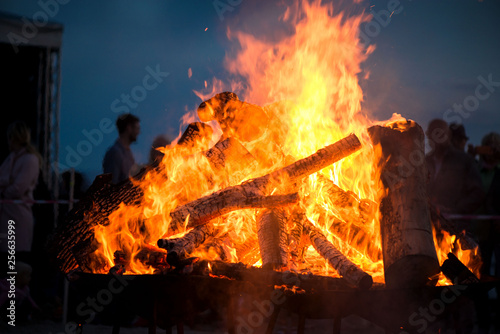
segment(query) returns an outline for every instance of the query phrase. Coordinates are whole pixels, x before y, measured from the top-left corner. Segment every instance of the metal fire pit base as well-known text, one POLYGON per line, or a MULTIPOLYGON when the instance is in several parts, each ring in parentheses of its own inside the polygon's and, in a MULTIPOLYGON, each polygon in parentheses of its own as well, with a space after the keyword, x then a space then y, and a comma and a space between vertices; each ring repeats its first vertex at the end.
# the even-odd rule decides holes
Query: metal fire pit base
POLYGON ((389 333, 421 333, 424 325, 443 319, 460 311, 461 306, 474 301, 495 286, 499 286, 498 282, 476 284, 391 290, 377 283, 368 291, 346 288, 339 278, 339 289, 327 290, 320 287, 308 291, 292 289, 274 285, 216 277, 193 275, 105 275, 80 273, 78 278, 70 283, 70 295, 74 314, 70 314, 70 321, 83 325, 99 318, 111 319, 114 334, 119 332, 120 326, 129 325, 133 316, 140 316, 148 321, 149 333, 156 333, 157 326, 170 333, 172 326, 177 326, 177 333, 184 333, 183 325, 192 323, 195 316, 206 309, 226 310, 226 326, 229 333, 236 333, 240 330, 236 321, 238 315, 238 297, 249 296, 258 303, 269 306, 262 312, 267 320, 266 334, 272 332, 281 309, 286 309, 299 315, 297 333, 303 333, 306 319, 333 319, 333 333, 341 333, 341 319, 350 315, 357 315, 379 326, 389 333))

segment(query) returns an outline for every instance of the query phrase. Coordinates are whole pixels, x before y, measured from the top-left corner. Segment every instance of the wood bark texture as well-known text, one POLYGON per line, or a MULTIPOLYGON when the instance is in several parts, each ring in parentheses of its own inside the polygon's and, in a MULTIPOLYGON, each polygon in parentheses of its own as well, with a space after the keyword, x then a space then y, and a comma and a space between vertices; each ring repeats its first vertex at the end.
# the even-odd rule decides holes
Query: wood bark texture
POLYGON ((307 220, 305 220, 303 224, 304 230, 309 236, 312 244, 315 249, 321 256, 327 260, 330 265, 341 275, 346 282, 362 290, 367 290, 372 286, 373 280, 371 276, 363 271, 353 263, 343 254, 328 241, 324 234, 307 220))
MULTIPOLYGON (((347 137, 318 151, 310 156, 264 176, 250 180, 239 185, 226 188, 213 193, 176 208, 170 213, 171 221, 169 228, 171 234, 177 233, 184 225, 184 222, 188 219, 187 227, 192 227, 203 224, 214 218, 237 209, 248 208, 266 207, 265 205, 259 206, 249 203, 248 198, 258 198, 263 195, 269 193, 273 188, 282 184, 286 186, 301 178, 318 171, 347 156, 355 152, 361 148, 361 144, 355 135, 352 134, 347 137)), ((281 202, 273 206, 283 206, 294 202, 294 199, 286 202, 281 197, 281 202)))
POLYGON ((288 238, 285 214, 283 210, 274 209, 272 210, 264 210, 257 219, 257 232, 259 244, 259 248, 262 261, 262 267, 265 269, 273 269, 280 270, 288 265, 288 238))
POLYGON ((380 203, 382 244, 383 254, 385 279, 386 285, 391 288, 423 286, 431 281, 433 276, 439 274, 439 265, 433 239, 426 189, 426 172, 424 148, 424 134, 420 126, 412 121, 393 123, 389 126, 374 126, 368 129, 373 144, 379 147, 382 153, 376 163, 381 170, 380 177, 387 192, 380 203), (411 163, 419 158, 422 163, 411 163))

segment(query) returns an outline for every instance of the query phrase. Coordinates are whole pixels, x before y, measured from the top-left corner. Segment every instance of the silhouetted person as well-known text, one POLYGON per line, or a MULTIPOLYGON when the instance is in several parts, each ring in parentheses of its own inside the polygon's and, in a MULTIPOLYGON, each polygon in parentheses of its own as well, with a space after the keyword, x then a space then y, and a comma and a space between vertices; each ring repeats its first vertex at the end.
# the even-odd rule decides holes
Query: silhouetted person
MULTIPOLYGON (((482 138, 481 147, 475 149, 481 152, 479 164, 484 189, 486 193, 486 197, 480 213, 490 215, 500 215, 500 134, 496 133, 491 133, 482 138)), ((483 263, 483 274, 491 275, 492 254, 495 254, 496 261, 493 275, 500 276, 500 220, 478 223, 478 233, 480 244, 483 263)))
MULTIPOLYGON (((34 220, 32 208, 33 194, 37 181, 41 164, 41 158, 39 154, 30 142, 30 130, 24 122, 20 121, 16 121, 9 126, 7 132, 7 136, 10 153, 0 167, 0 198, 4 200, 19 200, 24 202, 18 203, 0 203, 0 253, 5 254, 9 251, 8 242, 8 227, 9 221, 15 222, 15 242, 16 260, 31 264, 30 254, 32 246, 34 225, 34 220)), ((6 259, 2 266, 7 266, 6 259)))
POLYGON ((442 213, 463 214, 472 213, 479 208, 484 198, 484 192, 482 188, 481 179, 476 163, 473 158, 464 152, 458 150, 451 145, 451 132, 446 122, 439 119, 431 121, 426 132, 432 151, 426 156, 426 160, 429 176, 428 188, 428 193, 431 203, 435 205, 442 213))
POLYGON ((450 125, 451 137, 451 142, 453 146, 454 147, 458 150, 460 151, 464 151, 465 149, 466 144, 469 138, 467 137, 465 129, 463 125, 461 124, 451 123, 450 125))
POLYGON ((107 151, 103 160, 103 173, 112 173, 112 183, 115 184, 127 179, 129 177, 135 162, 132 152, 130 148, 130 144, 136 141, 140 131, 140 122, 139 118, 131 114, 125 114, 118 117, 116 124, 119 133, 119 137, 111 147, 107 151))
POLYGON ((152 147, 150 151, 149 158, 149 162, 150 164, 162 162, 161 161, 163 157, 165 155, 157 149, 158 148, 167 146, 171 144, 171 141, 164 135, 159 135, 153 140, 152 147))
MULTIPOLYGON (((474 153, 480 154, 479 166, 484 189, 486 193, 486 197, 484 203, 479 213, 489 215, 500 215, 500 134, 496 133, 489 133, 483 138, 480 146, 473 149, 474 153)), ((486 221, 485 220, 477 222, 476 227, 476 231, 483 264, 481 268, 481 279, 487 281, 494 275, 497 279, 500 277, 500 219, 486 221), (494 267, 492 262, 493 255, 495 256, 494 267)), ((490 328, 492 311, 496 314, 495 321, 496 330, 500 330, 500 315, 499 290, 497 286, 497 298, 490 306, 488 297, 486 293, 484 294, 478 315, 478 322, 480 333, 488 333, 490 328)))

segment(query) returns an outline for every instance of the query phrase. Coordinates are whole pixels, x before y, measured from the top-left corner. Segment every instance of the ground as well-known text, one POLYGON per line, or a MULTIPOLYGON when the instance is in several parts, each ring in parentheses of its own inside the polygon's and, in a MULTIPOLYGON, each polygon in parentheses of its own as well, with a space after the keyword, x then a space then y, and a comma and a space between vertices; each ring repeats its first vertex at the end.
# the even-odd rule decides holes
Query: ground
MULTIPOLYGON (((23 324, 15 327, 8 326, 4 323, 0 323, 0 333, 31 334, 65 334, 63 324, 49 321, 40 321, 27 324, 23 324)), ((359 334, 363 333, 376 334, 385 334, 382 329, 363 319, 356 316, 349 316, 342 320, 341 334, 359 334)), ((333 329, 333 324, 332 320, 315 320, 307 319, 305 327, 305 333, 323 334, 324 333, 332 333, 333 329)), ((296 333, 296 320, 293 316, 279 317, 274 333, 283 334, 288 334, 296 333)), ((196 329, 185 328, 185 334, 227 333, 222 329, 217 329, 220 324, 202 325, 198 325, 196 329)), ((96 325, 85 325, 83 333, 102 334, 112 334, 112 326, 96 325)), ((149 331, 144 327, 136 327, 132 328, 120 328, 120 334, 145 334, 149 331)), ((430 333, 451 334, 456 332, 451 330, 438 331, 436 327, 424 333, 430 333)), ((258 329, 247 333, 263 333, 265 330, 258 329)), ((470 334, 478 334, 479 332, 476 327, 470 334)), ((163 329, 158 329, 157 333, 165 333, 163 329)), ((489 334, 498 334, 500 331, 495 332, 491 331, 489 334)), ((177 333, 174 326, 173 333, 177 333)))

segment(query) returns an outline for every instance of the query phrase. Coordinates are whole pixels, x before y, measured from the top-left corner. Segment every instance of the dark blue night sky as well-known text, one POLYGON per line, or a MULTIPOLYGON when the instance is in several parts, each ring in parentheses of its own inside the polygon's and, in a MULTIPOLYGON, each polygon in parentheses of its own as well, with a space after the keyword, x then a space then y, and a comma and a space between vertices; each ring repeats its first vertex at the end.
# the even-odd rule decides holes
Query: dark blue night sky
MULTIPOLYGON (((213 1, 83 1, 73 0, 62 6, 52 20, 64 24, 62 75, 60 161, 64 165, 68 148, 75 148, 85 137, 82 131, 98 128, 102 118, 116 119, 115 108, 127 106, 119 100, 125 95, 130 95, 135 86, 143 86, 143 78, 148 72, 147 67, 169 73, 155 88, 148 91, 146 97, 126 108, 141 118, 142 133, 133 149, 137 162, 146 162, 151 142, 156 135, 166 133, 173 139, 179 134, 181 117, 188 110, 194 110, 201 101, 192 91, 204 89, 204 81, 211 82, 212 78, 227 79, 222 60, 230 46, 226 36, 227 27, 275 36, 273 27, 283 9, 282 2, 220 0, 219 3, 240 3, 219 17, 213 1), (192 78, 188 77, 188 68, 192 68, 192 78)), ((415 120, 425 127, 431 118, 442 118, 454 104, 462 104, 470 96, 474 96, 480 77, 493 82, 489 96, 480 102, 479 106, 462 118, 471 142, 479 145, 482 136, 488 132, 500 130, 500 2, 491 0, 478 1, 468 0, 416 1, 400 0, 401 12, 393 14, 389 22, 369 41, 376 45, 376 50, 362 66, 371 73, 369 79, 359 79, 365 95, 363 107, 378 119, 387 119, 395 112, 415 120)), ((114 131, 104 135, 103 139, 77 167, 91 181, 101 170, 101 161, 106 150, 118 135, 114 131)), ((0 10, 28 17, 41 9, 37 1, 2 0, 0 10)), ((385 10, 391 1, 376 1, 366 1, 350 6, 350 12, 385 10)), ((450 117, 458 113, 448 112, 450 117)))

